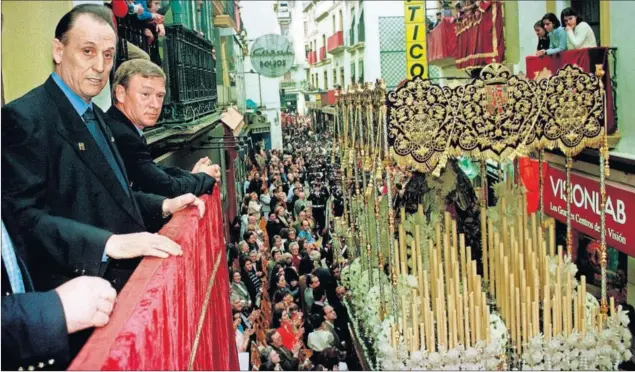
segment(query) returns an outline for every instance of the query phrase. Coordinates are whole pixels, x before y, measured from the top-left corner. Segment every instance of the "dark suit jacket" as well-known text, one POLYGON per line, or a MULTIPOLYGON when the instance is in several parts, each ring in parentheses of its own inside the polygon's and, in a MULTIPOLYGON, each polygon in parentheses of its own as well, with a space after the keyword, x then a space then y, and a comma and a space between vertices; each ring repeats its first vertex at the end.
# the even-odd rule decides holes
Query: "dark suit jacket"
MULTIPOLYGON (((163 223, 162 204, 166 198, 124 189, 85 124, 54 80, 50 77, 45 83, 2 108, 2 200, 20 228, 19 232, 29 250, 26 261, 34 280, 36 290, 48 290, 79 275, 99 275, 105 244, 111 235, 158 230, 163 223)), ((123 162, 113 141, 112 133, 103 121, 104 113, 94 104, 94 111, 106 139, 110 139, 111 151, 127 179, 123 162)), ((109 260, 109 270, 126 262, 109 260)), ((112 281, 114 288, 121 288, 126 278, 116 283, 112 281)))
POLYGON ((26 371, 30 365, 37 370, 45 367, 49 369, 64 369, 69 360, 69 344, 64 311, 59 297, 54 290, 47 292, 33 292, 33 287, 28 271, 19 254, 21 241, 19 236, 15 234, 15 228, 10 218, 5 218, 4 222, 8 232, 12 239, 18 262, 23 277, 26 293, 14 294, 3 261, 1 266, 2 274, 1 322, 2 348, 2 370, 16 370, 21 367, 26 371))
POLYGON ((278 348, 272 345, 271 346, 278 354, 280 358, 280 365, 284 371, 294 371, 298 370, 299 364, 299 360, 293 356, 292 352, 287 349, 286 347, 282 346, 278 348))
POLYGON ((165 167, 155 164, 148 147, 130 120, 115 106, 111 106, 107 113, 107 122, 114 136, 116 144, 124 163, 134 190, 161 195, 172 198, 187 193, 191 193, 197 196, 211 192, 215 183, 215 179, 203 173, 192 173, 177 167, 165 167))

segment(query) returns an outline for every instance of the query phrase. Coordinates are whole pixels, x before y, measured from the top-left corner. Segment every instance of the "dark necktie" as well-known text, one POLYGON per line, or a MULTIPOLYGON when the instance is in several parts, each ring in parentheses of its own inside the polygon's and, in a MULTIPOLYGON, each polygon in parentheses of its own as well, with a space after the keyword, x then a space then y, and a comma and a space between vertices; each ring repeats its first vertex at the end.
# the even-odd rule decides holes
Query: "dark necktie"
POLYGON ((122 171, 116 161, 113 153, 101 129, 92 108, 90 106, 82 116, 83 119, 88 129, 111 167, 122 187, 128 196, 130 196, 129 190, 122 171))

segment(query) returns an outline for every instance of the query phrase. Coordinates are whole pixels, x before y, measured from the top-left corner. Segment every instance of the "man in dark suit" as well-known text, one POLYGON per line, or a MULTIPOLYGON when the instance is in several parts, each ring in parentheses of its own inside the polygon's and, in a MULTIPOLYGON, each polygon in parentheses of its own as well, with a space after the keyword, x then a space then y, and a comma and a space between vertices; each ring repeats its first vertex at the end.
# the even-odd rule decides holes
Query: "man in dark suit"
POLYGON ((2 370, 10 370, 59 369, 64 369, 70 360, 69 343, 69 334, 91 327, 101 327, 108 323, 114 304, 116 293, 108 281, 100 278, 83 276, 74 279, 49 292, 34 292, 30 276, 6 228, 3 219, 2 226, 2 297, 1 301, 2 315, 2 370))
POLYGON ((181 248, 168 238, 145 231, 159 229, 169 215, 189 205, 198 206, 201 217, 204 212, 204 203, 193 195, 188 194, 172 199, 132 191, 112 134, 104 122, 104 113, 90 101, 105 87, 113 63, 116 41, 111 12, 104 5, 84 4, 74 8, 61 19, 56 28, 53 49, 55 71, 45 83, 2 108, 2 201, 10 215, 15 218, 28 251, 25 260, 32 274, 36 290, 49 290, 79 275, 105 276, 118 291, 122 288, 138 263, 137 257, 148 256, 165 257, 182 254, 181 248))
POLYGON ((220 179, 220 168, 216 165, 211 165, 208 158, 200 159, 191 172, 175 167, 164 167, 154 163, 142 130, 155 125, 161 112, 166 91, 165 86, 165 74, 161 68, 150 61, 142 59, 135 59, 123 63, 116 71, 113 83, 113 94, 116 102, 107 112, 109 118, 108 122, 132 185, 132 189, 169 197, 173 197, 187 193, 202 195, 211 192, 217 179, 220 179))
POLYGON ((267 332, 266 336, 266 340, 267 344, 271 346, 271 348, 277 352, 280 358, 280 365, 284 371, 297 371, 299 367, 299 361, 298 357, 299 351, 301 347, 301 343, 295 343, 293 350, 289 350, 283 345, 281 336, 276 329, 272 329, 267 332))

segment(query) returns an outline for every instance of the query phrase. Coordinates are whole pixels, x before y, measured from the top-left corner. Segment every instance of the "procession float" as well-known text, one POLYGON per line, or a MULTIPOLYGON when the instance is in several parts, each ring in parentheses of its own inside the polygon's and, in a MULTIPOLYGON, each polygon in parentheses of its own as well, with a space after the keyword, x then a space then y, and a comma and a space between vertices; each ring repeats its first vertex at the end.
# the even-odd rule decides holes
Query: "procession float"
POLYGON ((599 64, 592 75, 570 64, 548 77, 536 81, 513 75, 505 66, 495 63, 483 67, 478 78, 453 89, 416 76, 389 93, 382 81, 351 86, 337 93, 337 114, 332 131, 337 135, 331 161, 340 161, 342 190, 346 190, 344 215, 334 217, 335 250, 348 250, 349 264, 342 272, 343 283, 351 290, 348 306, 355 345, 366 367, 376 370, 612 370, 630 357, 631 334, 628 329, 628 315, 607 296, 606 281, 607 254, 605 213, 608 213, 605 180, 609 172, 603 69, 599 64), (566 244, 557 245, 553 220, 545 217, 542 192, 545 183, 543 172, 539 171, 540 201, 536 213, 527 211, 527 191, 515 173, 493 186, 495 200, 488 200, 487 178, 483 176, 466 190, 465 177, 456 160, 468 157, 484 175, 487 160, 509 165, 521 157, 532 156, 543 170, 544 149, 555 149, 567 156, 565 189, 567 226, 566 244), (600 190, 595 201, 601 218, 599 251, 602 281, 599 301, 587 291, 586 277, 579 275, 572 257, 571 205, 572 195, 570 173, 574 156, 587 147, 600 149, 600 190), (396 203, 395 168, 412 170, 423 189, 405 205, 396 203))

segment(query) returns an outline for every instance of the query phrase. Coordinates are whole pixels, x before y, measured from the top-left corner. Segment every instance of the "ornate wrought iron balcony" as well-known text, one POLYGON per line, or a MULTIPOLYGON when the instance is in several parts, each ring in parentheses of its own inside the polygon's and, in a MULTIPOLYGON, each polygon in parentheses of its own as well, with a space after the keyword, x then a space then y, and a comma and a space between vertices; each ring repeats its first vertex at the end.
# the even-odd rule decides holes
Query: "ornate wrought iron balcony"
POLYGON ((167 93, 161 118, 163 123, 190 121, 213 112, 217 106, 217 93, 215 63, 212 53, 212 43, 202 38, 195 31, 188 29, 181 25, 168 25, 166 29, 166 38, 164 50, 164 61, 163 68, 167 76, 167 93))

